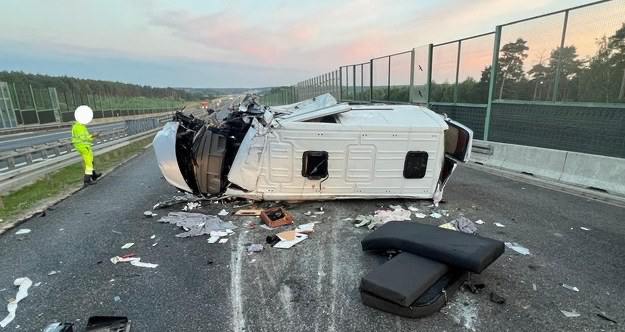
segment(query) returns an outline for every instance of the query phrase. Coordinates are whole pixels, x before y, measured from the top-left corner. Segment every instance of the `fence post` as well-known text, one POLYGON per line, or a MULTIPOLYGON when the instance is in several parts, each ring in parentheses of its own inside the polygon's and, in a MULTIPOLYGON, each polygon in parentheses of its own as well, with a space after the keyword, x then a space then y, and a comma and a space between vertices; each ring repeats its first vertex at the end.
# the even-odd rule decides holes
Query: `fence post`
POLYGON ((455 79, 454 91, 453 100, 454 104, 457 103, 458 95, 459 74, 460 63, 461 49, 461 39, 460 41, 459 39, 457 49, 458 47, 457 54, 456 72, 455 79))
POLYGON ((339 101, 342 101, 343 98, 342 93, 343 95, 342 87, 343 87, 342 83, 343 77, 342 78, 343 70, 343 66, 340 66, 339 69, 339 78, 338 76, 339 90, 338 97, 339 101))
POLYGON ((356 98, 356 78, 356 67, 354 64, 352 67, 353 75, 352 74, 353 85, 353 98, 351 99, 355 100, 356 98))
POLYGON ((429 109, 431 102, 432 78, 432 73, 433 51, 433 44, 428 44, 428 55, 427 76, 427 80, 426 84, 427 88, 426 96, 427 94, 426 103, 427 106, 429 109))
MULTIPOLYGON (((13 90, 14 92, 17 109, 19 111, 20 117, 19 116, 21 124, 23 125, 24 123, 23 115, 19 100, 19 97, 17 93, 16 86, 15 82, 13 82, 13 90)), ((17 125, 17 120, 16 123, 17 125)))
POLYGON ((29 84, 29 88, 33 104, 33 106, 36 116, 38 125, 39 124, 41 124, 37 109, 36 100, 35 98, 33 89, 31 84, 29 84))
POLYGON ((415 50, 414 47, 411 51, 410 71, 410 80, 409 85, 410 83, 409 90, 409 98, 408 102, 412 104, 413 98, 414 82, 414 78, 415 70, 414 72, 415 60, 415 50))
POLYGON ((390 95, 391 77, 391 56, 389 56, 388 59, 388 63, 387 82, 387 101, 390 101, 390 95))
POLYGON ((369 102, 372 103, 373 99, 373 75, 374 71, 373 64, 373 59, 371 59, 370 62, 370 76, 369 74, 370 79, 369 86, 370 86, 369 93, 369 102))
POLYGON ((489 86, 488 99, 485 117, 484 128, 484 135, 483 139, 487 141, 489 136, 490 130, 490 123, 492 108, 493 97, 497 78, 496 75, 497 75, 498 59, 500 45, 502 26, 498 25, 496 27, 494 39, 493 56, 492 60, 490 77, 489 86))
POLYGON ((559 84, 561 73, 562 68, 561 64, 562 60, 562 53, 565 41, 567 27, 568 23, 568 18, 569 12, 567 9, 564 13, 564 19, 560 46, 558 54, 558 61, 556 69, 556 77, 555 77, 552 101, 556 103, 559 88, 559 84))

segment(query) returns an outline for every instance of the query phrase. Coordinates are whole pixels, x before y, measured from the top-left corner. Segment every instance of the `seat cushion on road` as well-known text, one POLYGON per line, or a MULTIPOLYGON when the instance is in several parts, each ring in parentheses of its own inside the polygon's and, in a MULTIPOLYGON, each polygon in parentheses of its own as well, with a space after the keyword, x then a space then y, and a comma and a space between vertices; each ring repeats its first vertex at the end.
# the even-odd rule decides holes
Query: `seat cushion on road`
POLYGON ((393 249, 407 252, 445 264, 457 269, 480 273, 504 252, 504 242, 492 239, 445 229, 439 227, 411 222, 388 222, 368 235, 361 241, 362 249, 366 251, 381 251, 393 249))
POLYGON ((414 318, 424 317, 439 311, 453 296, 457 289, 468 279, 468 273, 460 271, 450 271, 444 275, 412 304, 408 307, 392 302, 361 289, 360 292, 363 304, 380 310, 405 317, 414 318))
POLYGON ((441 263, 409 253, 405 252, 399 254, 389 261, 377 267, 361 279, 360 288, 362 290, 394 303, 408 307, 413 303, 444 275, 448 272, 448 267, 441 263))

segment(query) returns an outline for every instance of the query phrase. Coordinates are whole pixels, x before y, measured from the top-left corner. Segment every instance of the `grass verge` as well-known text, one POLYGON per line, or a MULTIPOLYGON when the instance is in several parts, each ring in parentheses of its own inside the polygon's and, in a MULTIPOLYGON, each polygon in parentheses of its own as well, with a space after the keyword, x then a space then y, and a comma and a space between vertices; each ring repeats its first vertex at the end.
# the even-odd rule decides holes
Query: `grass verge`
MULTIPOLYGON (((0 218, 4 221, 8 221, 22 212, 36 206, 43 201, 72 189, 76 189, 82 186, 83 177, 84 171, 82 161, 65 167, 47 175, 43 178, 8 195, 0 197, 3 203, 0 209, 0 218)), ((152 141, 153 137, 146 138, 110 152, 95 157, 94 162, 96 169, 101 172, 106 172, 112 168, 133 155, 142 151, 144 147, 152 141)))

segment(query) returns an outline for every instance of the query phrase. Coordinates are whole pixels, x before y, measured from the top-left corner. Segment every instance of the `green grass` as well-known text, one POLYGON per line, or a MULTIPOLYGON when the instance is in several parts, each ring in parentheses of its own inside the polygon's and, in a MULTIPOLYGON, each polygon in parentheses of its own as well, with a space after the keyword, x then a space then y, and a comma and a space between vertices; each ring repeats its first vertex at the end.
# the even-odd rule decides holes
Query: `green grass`
MULTIPOLYGON (((3 205, 0 209, 0 217, 4 222, 9 221, 14 217, 26 210, 35 207, 44 200, 51 198, 72 189, 79 188, 82 184, 84 171, 82 163, 80 162, 65 167, 48 175, 32 184, 22 188, 5 196, 1 197, 3 205)), ((131 156, 142 151, 144 147, 152 141, 152 137, 148 137, 119 149, 94 157, 95 168, 100 172, 109 170, 131 156)))

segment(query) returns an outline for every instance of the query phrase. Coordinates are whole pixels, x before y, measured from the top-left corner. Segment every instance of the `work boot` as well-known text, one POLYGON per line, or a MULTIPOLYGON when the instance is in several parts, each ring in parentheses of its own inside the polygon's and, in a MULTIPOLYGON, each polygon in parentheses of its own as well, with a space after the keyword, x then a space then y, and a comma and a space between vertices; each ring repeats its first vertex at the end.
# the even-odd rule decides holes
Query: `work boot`
POLYGON ((95 181, 100 177, 102 176, 102 173, 97 173, 94 169, 92 176, 91 174, 91 178, 94 182, 95 181))
POLYGON ((92 177, 94 175, 84 175, 84 185, 88 185, 95 184, 95 182, 92 177))

